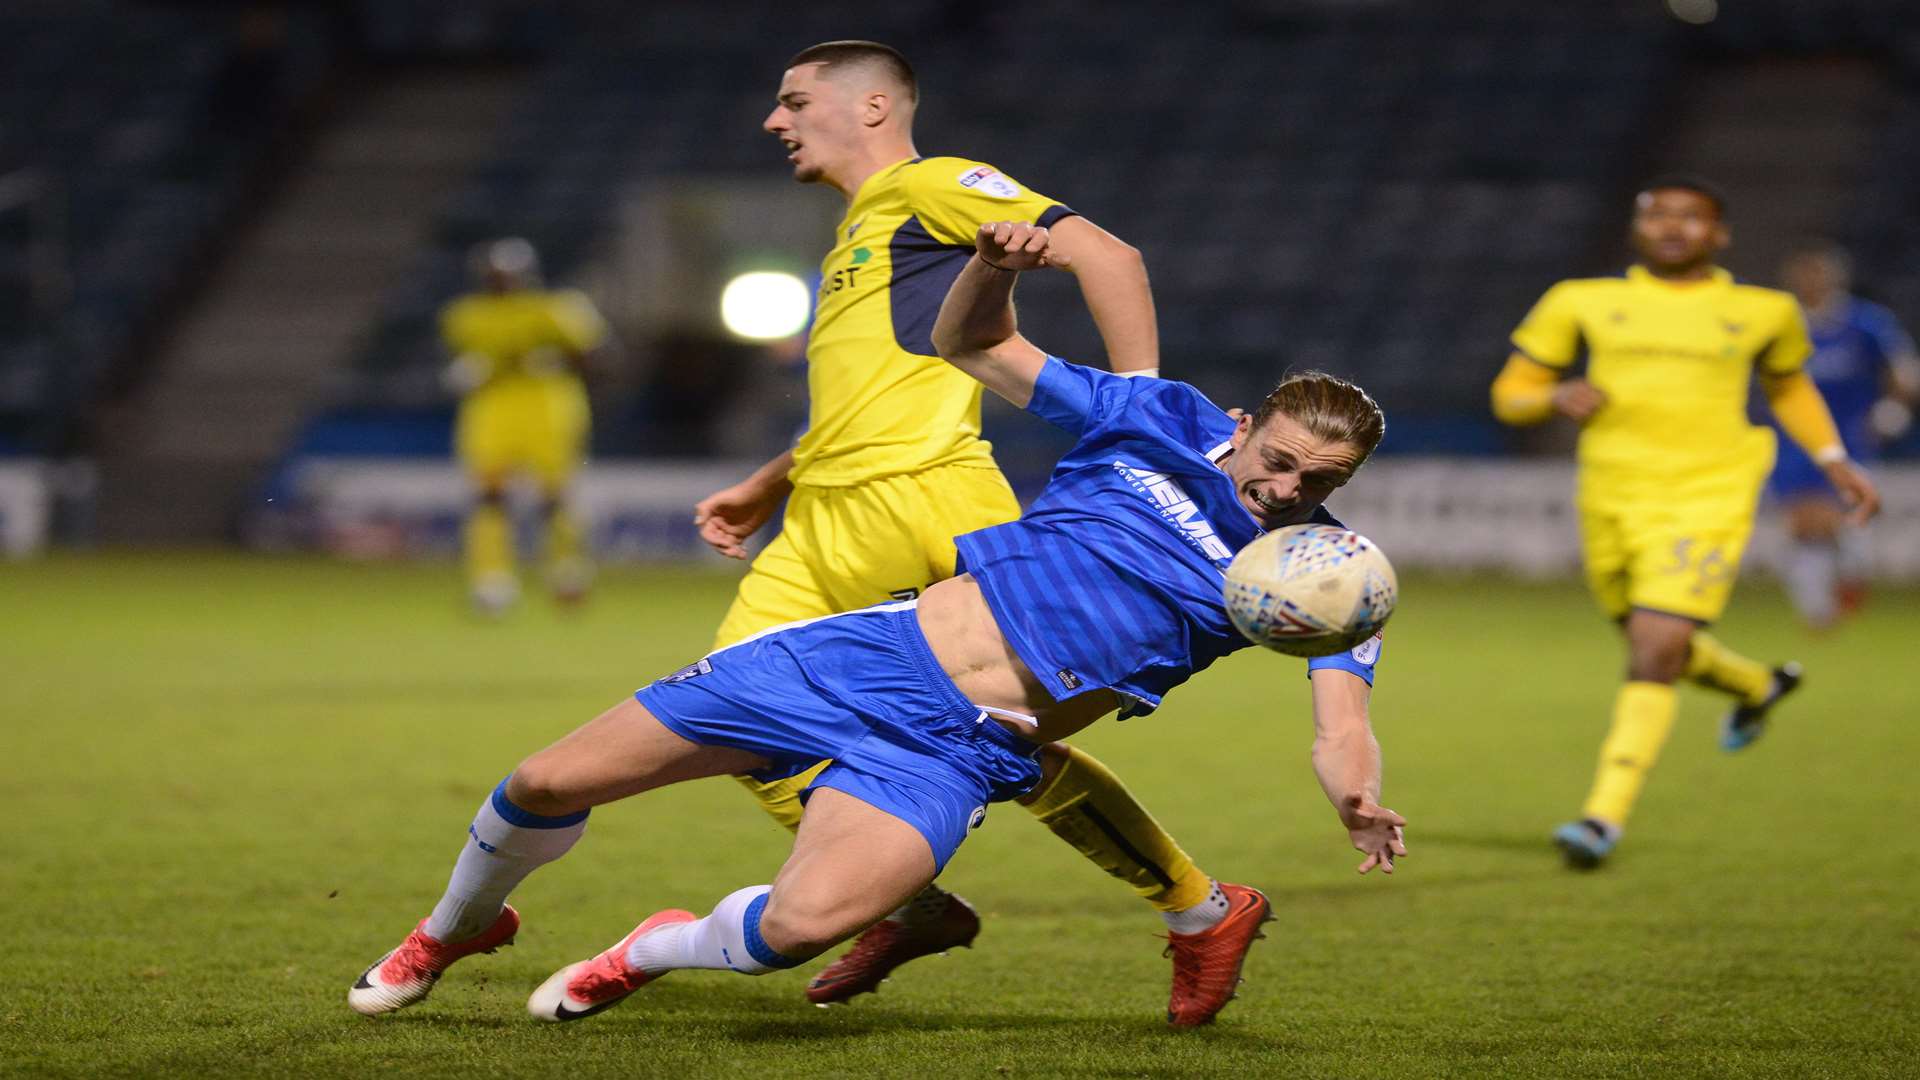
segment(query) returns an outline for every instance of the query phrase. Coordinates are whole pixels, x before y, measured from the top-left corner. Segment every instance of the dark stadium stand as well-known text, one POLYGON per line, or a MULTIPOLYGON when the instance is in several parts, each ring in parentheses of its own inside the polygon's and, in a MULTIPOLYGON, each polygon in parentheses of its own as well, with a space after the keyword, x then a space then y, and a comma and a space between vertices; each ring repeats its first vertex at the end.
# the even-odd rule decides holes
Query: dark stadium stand
MULTIPOLYGON (((1045 0, 1009 9, 921 0, 871 9, 758 1, 736 4, 356 4, 355 47, 390 64, 515 58, 538 72, 487 161, 443 201, 411 273, 360 336, 345 404, 415 408, 436 399, 433 312, 463 287, 463 252, 481 237, 523 234, 543 249, 550 278, 565 281, 591 262, 626 186, 660 175, 776 176, 781 166, 758 126, 781 62, 799 44, 853 33, 907 43, 926 84, 918 134, 922 152, 977 155, 1079 208, 1145 250, 1155 283, 1169 368, 1224 398, 1246 400, 1280 366, 1327 366, 1373 386, 1397 420, 1388 450, 1490 451, 1506 444, 1484 412, 1484 387, 1512 323, 1549 281, 1618 267, 1621 198, 1655 155, 1681 71, 1703 58, 1760 52, 1866 51, 1896 70, 1920 54, 1910 39, 1885 33, 1901 5, 1873 0, 1811 6, 1786 0, 1728 6, 1712 27, 1684 28, 1650 3, 1436 5, 1263 0, 1168 9, 1136 0, 1099 7, 1045 0)), ((234 32, 224 11, 100 3, 0 14, 0 60, 15 69, 0 105, 31 122, 0 133, 0 161, 52 177, 66 211, 69 296, 51 315, 32 307, 24 213, 0 211, 0 445, 45 449, 46 416, 81 413, 231 216, 269 125, 219 92, 234 32), (79 81, 59 77, 84 49, 101 77, 79 81)), ((1906 255, 1920 238, 1920 92, 1904 84, 1880 135, 1873 168, 1840 224, 1876 293, 1905 310, 1920 310, 1920 272, 1906 255)), ((1057 351, 1092 357, 1100 346, 1068 280, 1041 278, 1024 287, 1027 308, 1057 351)), ((311 82, 330 54, 314 25, 288 36, 309 46, 284 60, 311 82)))
POLYGON ((0 203, 0 450, 67 450, 68 420, 89 410, 117 365, 126 361, 238 211, 299 99, 325 71, 326 48, 311 19, 250 18, 232 13, 104 3, 11 6, 0 14, 0 64, 9 74, 0 84, 0 169, 21 197, 0 203))

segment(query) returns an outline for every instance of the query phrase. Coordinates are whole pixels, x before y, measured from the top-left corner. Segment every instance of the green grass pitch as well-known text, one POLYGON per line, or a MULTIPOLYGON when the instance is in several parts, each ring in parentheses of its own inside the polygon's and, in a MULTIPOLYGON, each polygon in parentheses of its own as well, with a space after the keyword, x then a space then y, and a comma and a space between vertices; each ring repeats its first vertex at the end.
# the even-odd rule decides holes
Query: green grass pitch
POLYGON ((1733 757, 1714 748, 1719 700, 1686 690, 1681 722, 1613 865, 1584 876, 1563 869, 1545 839, 1584 795, 1621 658, 1610 632, 1575 586, 1412 578, 1390 632, 1373 713, 1387 758, 1385 802, 1408 816, 1411 855, 1392 879, 1364 877, 1310 774, 1307 690, 1298 663, 1250 649, 1202 675, 1150 719, 1099 725, 1080 740, 1114 766, 1210 872, 1267 889, 1280 919, 1250 957, 1243 994, 1210 1030, 1172 1034, 1162 1020, 1168 972, 1153 911, 1058 843, 1015 805, 997 807, 944 876, 987 920, 977 948, 907 966, 879 994, 830 1011, 803 1002, 804 969, 757 979, 716 972, 678 972, 601 1018, 557 1028, 529 1020, 524 996, 555 968, 599 950, 664 905, 704 910, 731 888, 771 879, 787 841, 728 780, 704 781, 597 811, 581 845, 515 896, 527 920, 516 947, 460 964, 421 1007, 374 1021, 350 1013, 342 996, 362 967, 398 941, 438 894, 474 806, 517 759, 703 651, 732 586, 727 574, 615 570, 588 608, 569 617, 536 602, 496 625, 465 616, 452 569, 207 556, 112 556, 0 566, 0 708, 4 708, 0 1074, 72 1076, 758 1076, 1855 1077, 1915 1075, 1920 977, 1917 850, 1920 593, 1886 591, 1839 636, 1807 639, 1766 583, 1747 582, 1721 636, 1757 656, 1805 660, 1808 683, 1760 745, 1733 757))

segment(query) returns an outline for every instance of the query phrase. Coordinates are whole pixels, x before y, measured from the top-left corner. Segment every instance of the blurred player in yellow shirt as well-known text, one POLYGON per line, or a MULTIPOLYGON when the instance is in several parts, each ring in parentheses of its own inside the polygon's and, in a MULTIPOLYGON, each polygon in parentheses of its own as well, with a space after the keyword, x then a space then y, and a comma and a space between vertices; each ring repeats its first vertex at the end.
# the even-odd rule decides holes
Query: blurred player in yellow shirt
MULTIPOLYGON (((908 61, 892 48, 868 42, 833 42, 807 49, 791 60, 764 128, 786 145, 796 181, 833 186, 849 202, 827 255, 809 345, 810 426, 795 446, 741 483, 704 499, 695 518, 709 544, 735 558, 789 495, 781 532, 755 560, 717 634, 716 649, 781 624, 909 597, 956 572, 955 535, 1014 519, 1019 505, 980 434, 981 386, 938 357, 929 336, 946 291, 973 254, 977 226, 986 221, 1026 219, 1051 228, 1054 250, 1065 254, 1118 373, 1152 378, 1158 371, 1157 328, 1146 273, 1139 252, 1052 199, 1036 194, 987 164, 957 157, 920 158, 911 139, 917 87, 908 61)), ((1168 1021, 1182 1026, 1207 1022, 1225 1005, 1268 904, 1254 889, 1217 883, 1200 870, 1112 773, 1086 752, 1056 743, 1043 753, 1044 778, 1022 802, 1055 833, 1161 910, 1171 933, 1175 971, 1168 1021)), ((863 934, 850 952, 818 975, 806 990, 811 1001, 827 1005, 873 989, 897 964, 974 940, 979 918, 959 897, 934 886, 863 934)), ((801 792, 825 763, 793 777, 742 777, 776 821, 799 828, 801 792)))
POLYGON ((581 373, 586 358, 607 336, 601 317, 583 293, 540 289, 537 253, 525 239, 504 239, 477 248, 473 264, 482 289, 454 300, 441 314, 441 335, 452 357, 446 382, 462 395, 455 430, 455 450, 476 492, 477 501, 463 532, 465 563, 473 603, 481 612, 498 613, 518 598, 512 524, 505 501, 510 481, 521 476, 537 485, 542 501, 548 581, 558 600, 581 600, 592 576, 580 530, 565 502, 571 479, 585 458, 590 415, 581 373))
POLYGON ((1628 679, 1617 695, 1597 774, 1581 819, 1556 829, 1554 840, 1574 867, 1595 867, 1610 854, 1677 715, 1674 682, 1683 677, 1736 699, 1722 725, 1722 748, 1737 751, 1761 735, 1769 710, 1800 681, 1798 664, 1769 667, 1732 651, 1705 631, 1726 607, 1754 521, 1759 492, 1775 458, 1773 431, 1750 423, 1745 408, 1754 371, 1782 429, 1813 458, 1861 521, 1878 510, 1878 496, 1869 478, 1847 455, 1821 394, 1803 368, 1812 350, 1800 308, 1787 293, 1736 283, 1714 260, 1730 243, 1724 199, 1712 185, 1696 178, 1668 175, 1649 183, 1636 197, 1631 236, 1639 261, 1621 277, 1562 281, 1546 293, 1513 334, 1514 352, 1492 387, 1493 410, 1503 422, 1531 425, 1558 413, 1580 422, 1578 502, 1588 583, 1604 612, 1623 626, 1628 652, 1628 679), (1568 374, 1583 349, 1588 362, 1585 378, 1568 374))

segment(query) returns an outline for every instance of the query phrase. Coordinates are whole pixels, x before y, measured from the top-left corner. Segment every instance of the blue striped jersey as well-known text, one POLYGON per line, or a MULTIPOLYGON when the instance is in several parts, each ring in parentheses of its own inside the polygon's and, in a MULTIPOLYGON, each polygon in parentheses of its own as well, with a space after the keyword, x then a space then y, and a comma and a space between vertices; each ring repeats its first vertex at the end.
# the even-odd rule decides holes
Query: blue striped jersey
MULTIPOLYGON (((1251 644, 1230 623, 1223 600, 1224 571, 1237 551, 1265 531, 1243 506, 1221 462, 1236 422, 1195 388, 1172 380, 1124 377, 1048 357, 1027 409, 1077 437, 1077 443, 1058 463, 1047 485, 1019 520, 958 536, 959 569, 974 575, 1008 644, 1058 701, 1104 687, 1123 696, 1122 717, 1153 711, 1166 692, 1221 657, 1251 644)), ((1351 651, 1309 661, 1309 669, 1347 670, 1371 682, 1380 644, 1376 638, 1351 651)), ((1323 507, 1310 520, 1338 525, 1323 507)))

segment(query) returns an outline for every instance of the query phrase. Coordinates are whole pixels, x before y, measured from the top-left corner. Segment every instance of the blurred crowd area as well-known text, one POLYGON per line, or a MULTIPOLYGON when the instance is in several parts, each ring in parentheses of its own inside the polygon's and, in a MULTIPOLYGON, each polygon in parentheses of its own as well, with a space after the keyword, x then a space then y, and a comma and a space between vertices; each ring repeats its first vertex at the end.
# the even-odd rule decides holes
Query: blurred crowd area
MULTIPOLYGON (((1857 291, 1920 320, 1920 23, 1903 0, 1467 0, 1245 0, 1174 7, 1149 0, 840 4, 431 0, 257 4, 15 0, 0 11, 0 324, 0 455, 95 462, 103 505, 163 491, 153 521, 265 484, 295 454, 444 455, 450 412, 435 313, 466 288, 472 245, 511 234, 537 246, 548 282, 586 289, 608 317, 616 343, 594 381, 594 450, 599 456, 751 457, 776 451, 805 416, 800 346, 738 343, 713 318, 718 277, 753 254, 703 240, 792 222, 774 196, 689 202, 688 192, 790 184, 780 147, 759 129, 787 56, 818 40, 862 36, 898 45, 922 78, 919 150, 980 158, 1084 213, 1144 250, 1155 286, 1167 369, 1226 401, 1253 401, 1285 367, 1325 367, 1368 385, 1393 418, 1385 453, 1490 454, 1559 448, 1565 434, 1501 430, 1486 411, 1486 388, 1513 326, 1551 281, 1621 269, 1629 198, 1641 178, 1676 167, 1712 175, 1730 191, 1738 276, 1771 284, 1790 245, 1823 235, 1852 252, 1857 291)), ((1070 281, 1037 278, 1023 289, 1023 316, 1053 352, 1096 359, 1100 343, 1070 281)), ((788 244, 779 257, 807 273, 841 207, 830 190, 799 192, 818 250, 788 244)))

